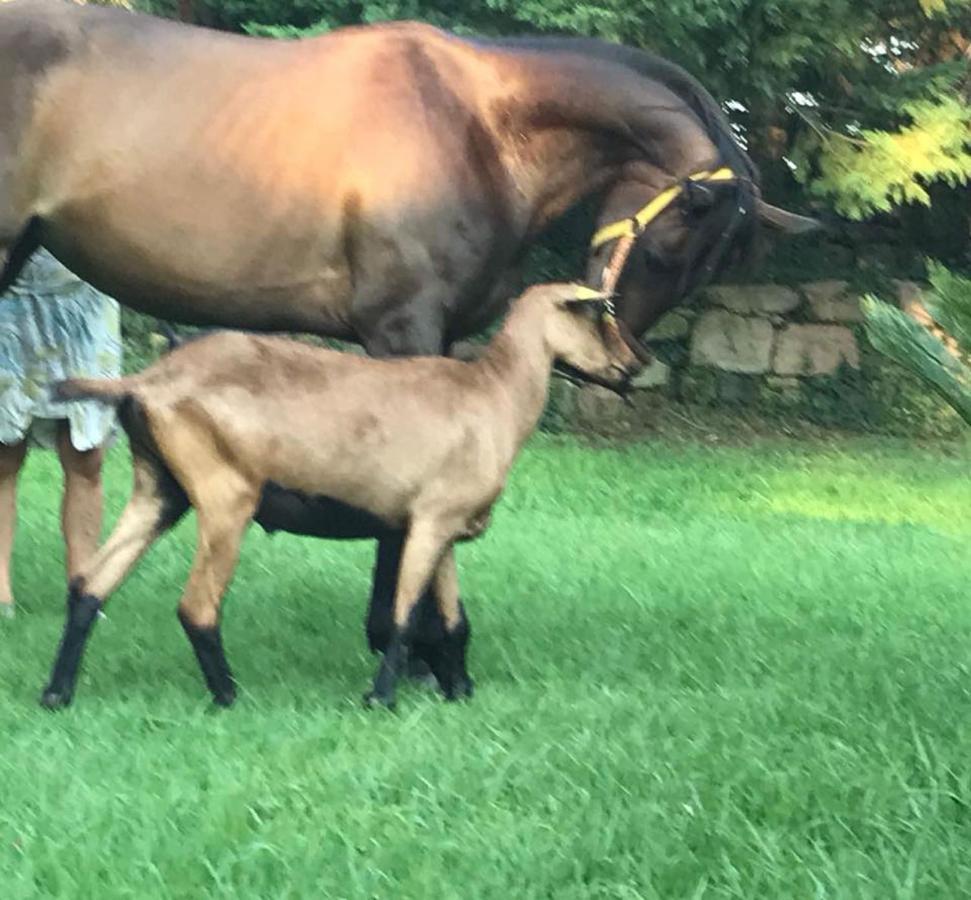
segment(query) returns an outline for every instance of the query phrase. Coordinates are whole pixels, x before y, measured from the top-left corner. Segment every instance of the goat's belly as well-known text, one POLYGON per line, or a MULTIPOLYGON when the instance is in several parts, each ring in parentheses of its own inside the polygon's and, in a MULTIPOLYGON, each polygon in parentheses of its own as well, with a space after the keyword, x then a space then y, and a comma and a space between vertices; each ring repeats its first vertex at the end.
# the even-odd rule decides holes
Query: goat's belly
MULTIPOLYGON (((325 515, 335 515, 344 520, 355 530, 380 532, 400 528, 407 522, 411 498, 416 495, 411 480, 396 473, 385 472, 383 467, 363 464, 352 467, 345 462, 337 462, 318 471, 269 471, 267 480, 287 490, 291 495, 288 501, 292 509, 302 509, 305 515, 316 506, 325 515), (293 494, 301 495, 305 500, 298 504, 293 494)), ((264 499, 273 492, 264 490, 264 499)))
POLYGON ((381 519, 369 512, 342 502, 333 498, 288 488, 270 480, 264 486, 254 520, 266 531, 270 533, 281 531, 299 535, 342 540, 367 539, 378 539, 386 536, 396 530, 381 519))

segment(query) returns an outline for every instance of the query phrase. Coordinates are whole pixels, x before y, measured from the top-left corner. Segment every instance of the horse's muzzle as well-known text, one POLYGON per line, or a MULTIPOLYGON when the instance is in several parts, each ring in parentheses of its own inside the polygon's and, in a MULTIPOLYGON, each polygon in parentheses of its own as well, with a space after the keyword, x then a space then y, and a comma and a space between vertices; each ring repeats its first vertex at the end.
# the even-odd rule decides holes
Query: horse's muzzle
POLYGON ((653 360, 653 354, 633 333, 623 320, 618 319, 618 329, 621 336, 625 343, 634 355, 643 366, 649 365, 653 360))

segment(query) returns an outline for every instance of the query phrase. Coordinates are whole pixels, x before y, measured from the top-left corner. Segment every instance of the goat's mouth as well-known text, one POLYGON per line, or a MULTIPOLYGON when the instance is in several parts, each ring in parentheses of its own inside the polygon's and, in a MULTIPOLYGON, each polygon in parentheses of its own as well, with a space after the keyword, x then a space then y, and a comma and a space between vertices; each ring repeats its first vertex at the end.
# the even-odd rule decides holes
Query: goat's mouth
POLYGON ((574 384, 594 384, 605 388, 626 399, 632 388, 632 374, 619 366, 612 366, 612 374, 616 371, 616 378, 593 374, 565 362, 557 361, 554 367, 554 373, 560 377, 574 384))

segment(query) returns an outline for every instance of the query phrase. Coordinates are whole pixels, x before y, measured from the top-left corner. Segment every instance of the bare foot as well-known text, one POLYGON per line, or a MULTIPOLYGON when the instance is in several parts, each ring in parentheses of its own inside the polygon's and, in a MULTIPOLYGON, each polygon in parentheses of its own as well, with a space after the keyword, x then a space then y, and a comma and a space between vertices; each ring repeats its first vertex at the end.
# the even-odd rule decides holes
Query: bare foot
POLYGON ((14 605, 11 601, 10 603, 0 603, 0 619, 8 619, 13 618, 15 609, 14 605))

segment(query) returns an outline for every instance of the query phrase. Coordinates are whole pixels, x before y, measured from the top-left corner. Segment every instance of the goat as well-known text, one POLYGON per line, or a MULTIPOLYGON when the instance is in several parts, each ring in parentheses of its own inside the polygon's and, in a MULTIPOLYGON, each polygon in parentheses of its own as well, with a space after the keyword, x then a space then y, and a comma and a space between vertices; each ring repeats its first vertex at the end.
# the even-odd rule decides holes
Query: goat
POLYGON ((96 399, 116 405, 133 454, 133 492, 110 537, 69 585, 66 622, 52 673, 40 702, 51 709, 71 702, 83 651, 98 612, 148 547, 192 506, 197 512, 197 551, 177 612, 216 705, 232 704, 236 685, 225 655, 220 630, 220 604, 236 564, 240 542, 268 480, 308 495, 323 494, 358 508, 406 534, 394 602, 394 630, 365 702, 394 707, 397 678, 420 626, 414 611, 418 597, 433 582, 444 630, 424 653, 447 700, 470 695, 472 686, 466 670, 467 622, 460 604, 453 544, 482 534, 516 456, 542 414, 553 363, 559 363, 587 379, 623 391, 643 359, 622 336, 607 296, 575 284, 533 286, 513 303, 504 326, 474 363, 438 357, 374 359, 310 346, 281 337, 221 332, 184 344, 139 374, 117 379, 70 379, 55 387, 61 399, 96 399))

